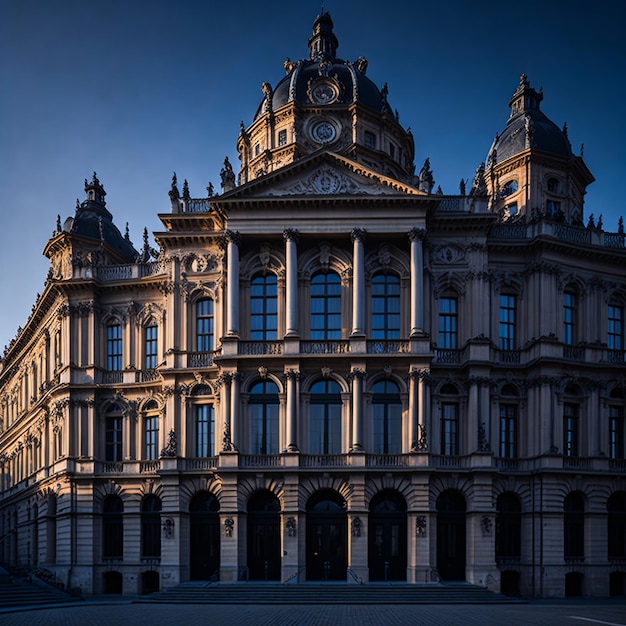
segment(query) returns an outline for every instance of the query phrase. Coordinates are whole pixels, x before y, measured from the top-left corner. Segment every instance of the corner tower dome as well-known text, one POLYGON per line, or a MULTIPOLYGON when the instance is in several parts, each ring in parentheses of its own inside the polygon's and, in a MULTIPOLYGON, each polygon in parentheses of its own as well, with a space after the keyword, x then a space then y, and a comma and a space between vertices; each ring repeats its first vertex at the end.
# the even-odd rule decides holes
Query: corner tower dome
POLYGON ((574 156, 565 124, 561 130, 540 109, 543 93, 534 89, 524 73, 509 102, 511 112, 504 131, 496 136, 488 154, 485 175, 491 210, 499 214, 502 219, 519 218, 526 219, 542 217, 578 224, 582 222, 584 197, 587 187, 594 179, 580 156, 574 156))
POLYGON ((316 17, 308 43, 309 58, 293 62, 288 57, 283 65, 286 75, 273 87, 268 81, 262 84, 263 97, 250 126, 246 129, 243 123, 237 146, 241 161, 239 183, 245 183, 273 171, 317 150, 324 149, 344 155, 382 174, 407 182, 411 181, 414 169, 414 146, 412 134, 402 128, 387 99, 388 89, 386 83, 381 90, 366 76, 367 62, 363 56, 352 62, 337 57, 338 40, 333 31, 333 21, 327 12, 316 17))

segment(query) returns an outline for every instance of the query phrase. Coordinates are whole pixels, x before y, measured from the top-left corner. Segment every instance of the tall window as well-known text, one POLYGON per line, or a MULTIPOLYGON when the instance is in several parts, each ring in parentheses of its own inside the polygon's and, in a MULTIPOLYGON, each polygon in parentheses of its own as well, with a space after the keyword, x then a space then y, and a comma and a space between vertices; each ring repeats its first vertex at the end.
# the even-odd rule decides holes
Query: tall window
POLYGON ((621 559, 626 558, 626 492, 614 492, 608 499, 607 504, 608 555, 609 559, 621 559))
POLYGON ((572 492, 565 497, 564 504, 564 557, 567 559, 580 559, 584 558, 584 502, 583 495, 579 492, 572 492))
POLYGON ((607 345, 609 349, 616 350, 623 350, 623 307, 614 305, 608 305, 608 330, 607 345))
POLYGON ((144 558, 159 558, 161 555, 161 525, 160 521, 161 501, 158 496, 151 494, 144 497, 141 506, 141 556, 144 558))
POLYGON ((155 325, 150 325, 145 327, 144 332, 145 369, 153 369, 157 367, 158 344, 158 327, 155 325))
POLYGON ((311 388, 310 395, 310 448, 312 454, 335 454, 341 452, 342 412, 341 389, 337 382, 330 380, 317 381, 311 388))
POLYGON ((516 325, 516 296, 508 294, 500 294, 500 301, 499 330, 499 347, 503 350, 511 350, 515 349, 515 345, 516 339, 515 335, 516 325))
POLYGON ((563 422, 563 434, 564 438, 563 451, 564 455, 569 456, 577 456, 579 453, 579 435, 578 414, 579 408, 578 404, 570 403, 564 403, 563 422))
POLYGON ((458 347, 457 340, 457 299, 452 297, 443 297, 438 300, 438 311, 439 315, 438 334, 438 347, 442 349, 455 349, 458 347))
POLYGON ((273 274, 269 274, 265 276, 258 276, 252 280, 250 290, 250 339, 259 341, 272 340, 277 338, 277 277, 273 274))
POLYGON ((576 304, 576 294, 569 292, 565 292, 564 296, 563 313, 563 341, 565 344, 572 345, 575 341, 576 304))
POLYGON ((212 456, 214 448, 215 434, 215 427, 214 408, 213 404, 198 404, 194 406, 195 418, 196 452, 195 450, 196 457, 207 457, 212 456))
POLYGON ((397 276, 390 274, 377 274, 372 278, 371 283, 372 330, 371 335, 372 339, 398 339, 400 335, 400 281, 397 276))
POLYGON ((341 281, 339 275, 333 272, 315 274, 311 279, 310 294, 311 299, 310 310, 311 339, 316 340, 341 339, 341 281))
POLYGON ((103 502, 103 514, 102 518, 103 528, 103 549, 102 554, 103 558, 118 559, 123 559, 123 504, 121 498, 116 495, 107 495, 103 502))
POLYGON ((372 400, 373 420, 374 452, 381 454, 397 454, 401 452, 402 434, 402 406, 398 387, 394 382, 384 380, 377 383, 373 386, 373 396, 372 400))
POLYGON ((609 405, 609 454, 611 459, 625 459, 624 418, 624 407, 621 405, 609 405))
POLYGON ((517 429, 517 405, 513 404, 500 404, 500 457, 505 458, 513 458, 517 457, 516 433, 517 429))
POLYGON ((156 402, 151 401, 144 408, 145 413, 144 422, 144 458, 147 460, 154 460, 158 458, 158 449, 159 421, 158 408, 156 402))
POLYGON ((109 324, 107 327, 107 369, 110 371, 122 371, 122 328, 120 324, 109 324))
POLYGON ((516 494, 509 492, 505 492, 498 496, 496 504, 495 550, 496 559, 519 559, 521 556, 521 507, 519 499, 516 494))
POLYGON ((118 462, 122 461, 122 447, 123 417, 120 408, 115 406, 108 411, 105 417, 105 460, 108 462, 118 462))
POLYGON ((196 304, 196 350, 200 352, 214 351, 214 302, 210 299, 201 299, 196 304))
POLYGON ((441 437, 441 454, 446 455, 459 455, 459 450, 458 432, 459 426, 459 407, 458 403, 444 402, 442 406, 441 437))
POLYGON ((250 453, 255 454, 273 454, 279 452, 279 405, 278 388, 273 381, 263 381, 256 384, 251 388, 248 408, 250 431, 250 453))

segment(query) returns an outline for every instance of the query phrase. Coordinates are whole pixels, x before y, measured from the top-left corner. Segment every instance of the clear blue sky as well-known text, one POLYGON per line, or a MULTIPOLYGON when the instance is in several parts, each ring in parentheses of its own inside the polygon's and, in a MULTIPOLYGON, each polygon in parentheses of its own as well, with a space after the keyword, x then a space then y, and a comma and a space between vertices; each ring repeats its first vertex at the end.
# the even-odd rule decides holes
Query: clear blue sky
MULTIPOLYGON (((321 2, 299 1, 85 0, 0 0, 0 188, 2 196, 0 239, 0 352, 26 321, 37 292, 42 290, 49 263, 40 255, 60 215, 63 220, 74 213, 76 198, 84 199, 83 182, 95 169, 107 192, 107 205, 121 231, 129 221, 132 241, 139 247, 143 228, 162 230, 156 213, 169 211, 168 191, 173 171, 188 179, 192 196, 203 197, 209 180, 219 187, 219 171, 226 154, 238 170, 235 144, 241 119, 248 126, 260 100, 262 80, 275 85, 284 75, 283 60, 305 58, 313 20, 321 9, 321 2)), ((415 136, 417 170, 429 156, 436 183, 447 193, 457 193, 460 178, 472 179, 477 165, 485 159, 495 133, 506 126, 509 99, 524 71, 534 87, 544 89, 543 111, 560 127, 566 120, 575 153, 584 142, 584 159, 597 180, 588 190, 585 213, 603 214, 605 229, 616 230, 618 217, 625 212, 620 191, 626 180, 626 43, 623 3, 615 0, 529 0, 522 2, 445 0, 425 2, 325 0, 339 40, 338 56, 352 60, 362 55, 369 60, 368 75, 379 86, 389 82, 389 101, 415 136)))

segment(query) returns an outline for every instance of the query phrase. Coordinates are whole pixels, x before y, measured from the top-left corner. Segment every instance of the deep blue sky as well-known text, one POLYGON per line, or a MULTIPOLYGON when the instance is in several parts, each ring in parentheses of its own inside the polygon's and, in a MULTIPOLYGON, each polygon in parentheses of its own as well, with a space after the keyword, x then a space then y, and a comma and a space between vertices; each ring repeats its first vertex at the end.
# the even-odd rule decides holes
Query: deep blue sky
MULTIPOLYGON (((284 75, 283 60, 305 58, 313 20, 320 11, 322 2, 299 1, 85 0, 0 0, 0 188, 2 195, 0 242, 0 351, 26 321, 37 292, 42 290, 49 262, 40 255, 60 215, 63 220, 74 212, 76 198, 84 199, 83 182, 95 169, 107 192, 107 205, 122 233, 128 220, 132 239, 139 248, 143 228, 162 230, 156 213, 169 211, 168 191, 173 170, 189 181, 192 196, 203 197, 209 180, 219 187, 219 171, 226 154, 238 171, 235 143, 241 119, 248 126, 261 98, 262 80, 275 85, 284 75)), ((493 138, 507 123, 509 98, 524 71, 534 87, 544 89, 543 111, 560 127, 566 120, 575 153, 584 142, 584 159, 597 180, 588 188, 585 213, 603 214, 605 229, 616 230, 618 217, 625 212, 620 192, 626 178, 626 43, 622 3, 614 0, 529 0, 522 2, 443 0, 426 2, 325 0, 339 40, 338 56, 352 60, 362 55, 369 60, 368 75, 379 86, 388 81, 390 102, 415 137, 417 170, 429 156, 436 183, 447 193, 457 193, 460 178, 472 179, 477 165, 484 160, 493 138)))

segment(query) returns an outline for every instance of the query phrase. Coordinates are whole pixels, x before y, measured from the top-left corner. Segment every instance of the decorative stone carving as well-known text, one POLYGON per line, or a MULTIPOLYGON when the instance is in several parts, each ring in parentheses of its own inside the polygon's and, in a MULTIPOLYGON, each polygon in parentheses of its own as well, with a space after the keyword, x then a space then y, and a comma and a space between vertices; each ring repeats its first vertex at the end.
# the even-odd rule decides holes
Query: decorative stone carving
POLYGON ((161 457, 177 457, 177 438, 174 430, 170 430, 168 434, 168 440, 167 444, 161 451, 161 457))
POLYGON ((493 523, 490 517, 484 514, 481 519, 481 529, 483 537, 490 536, 492 532, 492 527, 493 523))
POLYGON ((288 537, 295 537, 296 535, 296 521, 295 517, 291 516, 286 519, 285 523, 285 527, 286 531, 288 537))
POLYGON ((425 537, 427 530, 427 521, 426 516, 422 515, 416 517, 416 537, 425 537))
POLYGON ((224 521, 224 528, 225 536, 227 537, 231 537, 233 536, 234 526, 234 520, 231 518, 226 518, 224 521))
POLYGON ((360 518, 355 516, 352 520, 351 525, 351 533, 352 537, 361 537, 362 529, 362 523, 360 518))

